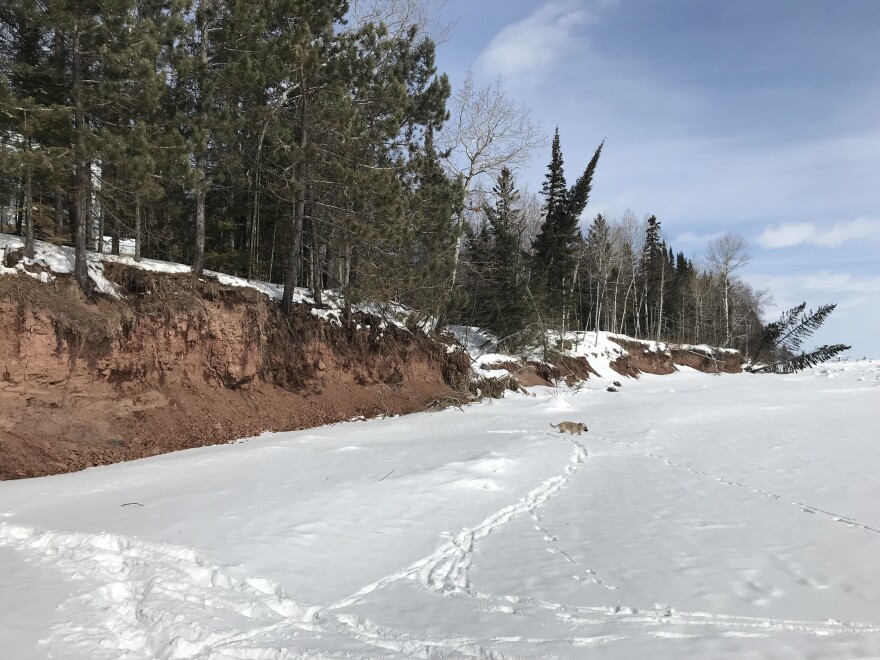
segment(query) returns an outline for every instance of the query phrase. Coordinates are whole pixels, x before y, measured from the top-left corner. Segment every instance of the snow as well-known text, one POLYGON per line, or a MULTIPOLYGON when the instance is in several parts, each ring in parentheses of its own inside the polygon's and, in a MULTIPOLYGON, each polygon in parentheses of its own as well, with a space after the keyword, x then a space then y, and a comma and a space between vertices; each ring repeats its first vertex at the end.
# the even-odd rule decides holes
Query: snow
MULTIPOLYGON (((445 328, 452 333, 460 344, 464 347, 474 360, 485 354, 494 353, 497 348, 497 340, 487 332, 477 327, 469 326, 450 325, 445 328)), ((510 356, 505 356, 503 360, 509 360, 510 356)))
POLYGON ((566 346, 570 344, 571 348, 564 351, 568 355, 586 358, 592 368, 602 376, 609 378, 616 377, 615 372, 611 369, 610 364, 620 358, 625 356, 629 353, 611 339, 615 337, 632 341, 638 341, 624 336, 606 332, 570 332, 561 337, 554 338, 557 343, 564 341, 566 346))
MULTIPOLYGON (((12 268, 4 267, 6 253, 24 248, 23 237, 0 233, 0 276, 19 273, 25 273, 44 282, 50 282, 58 275, 73 274, 75 261, 74 248, 41 241, 35 241, 35 258, 31 260, 23 259, 12 268)), ((122 296, 117 287, 104 276, 104 263, 118 263, 148 271, 172 274, 186 274, 192 272, 190 266, 182 264, 149 259, 134 260, 132 256, 119 256, 89 252, 87 258, 89 276, 98 291, 117 298, 122 296)), ((245 287, 254 289, 274 300, 281 300, 283 293, 282 285, 237 277, 205 269, 205 277, 214 279, 224 286, 245 287)), ((386 323, 393 324, 400 328, 406 328, 406 321, 411 311, 403 305, 393 303, 381 304, 373 303, 354 304, 352 310, 381 317, 386 323)), ((338 292, 326 291, 324 297, 325 309, 315 309, 311 312, 316 316, 332 323, 339 323, 343 301, 338 292)), ((310 291, 304 288, 296 288, 292 298, 294 304, 314 305, 314 300, 310 291)), ((434 320, 429 318, 418 324, 423 330, 433 326, 434 320)))
POLYGON ((579 392, 550 388, 457 409, 263 436, 235 444, 203 448, 60 476, 0 483, 0 647, 9 658, 117 659, 446 658, 580 658, 593 651, 605 658, 851 658, 880 656, 880 481, 880 454, 876 450, 876 408, 880 395, 880 362, 832 363, 799 375, 707 375, 685 368, 672 375, 627 379, 617 395, 604 392, 608 379, 591 380, 579 392), (582 436, 561 435, 548 425, 562 420, 585 421, 591 430, 582 436))
MULTIPOLYGON (((478 378, 504 378, 511 374, 505 369, 492 369, 494 365, 505 363, 519 363, 525 360, 544 363, 544 357, 539 347, 521 356, 501 353, 497 352, 497 340, 490 333, 477 327, 451 325, 446 328, 451 332, 472 358, 472 370, 478 378)), ((555 351, 568 356, 586 358, 592 367, 602 376, 614 379, 616 374, 609 365, 620 357, 627 355, 627 351, 610 339, 616 337, 636 341, 624 336, 605 332, 568 332, 563 334, 550 334, 549 345, 555 351)))

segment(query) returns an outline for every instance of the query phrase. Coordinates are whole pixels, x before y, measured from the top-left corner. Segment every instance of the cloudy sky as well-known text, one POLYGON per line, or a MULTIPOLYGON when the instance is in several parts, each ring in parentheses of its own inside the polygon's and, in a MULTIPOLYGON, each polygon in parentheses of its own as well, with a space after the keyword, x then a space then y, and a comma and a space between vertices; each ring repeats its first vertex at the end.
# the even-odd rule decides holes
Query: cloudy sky
MULTIPOLYGON (((457 85, 469 68, 483 87, 499 78, 508 94, 530 107, 548 135, 559 126, 567 173, 572 180, 585 166, 599 142, 606 140, 585 221, 601 211, 617 216, 627 209, 656 214, 672 247, 700 258, 708 239, 730 230, 744 235, 750 243, 751 261, 740 275, 757 288, 770 290, 774 299, 767 316, 805 300, 812 307, 835 301, 839 307, 815 338, 818 343, 849 343, 854 356, 880 356, 880 0, 446 0, 442 17, 455 23, 438 53, 439 65, 457 85)), ((523 186, 538 191, 549 156, 549 143, 519 175, 523 186)))

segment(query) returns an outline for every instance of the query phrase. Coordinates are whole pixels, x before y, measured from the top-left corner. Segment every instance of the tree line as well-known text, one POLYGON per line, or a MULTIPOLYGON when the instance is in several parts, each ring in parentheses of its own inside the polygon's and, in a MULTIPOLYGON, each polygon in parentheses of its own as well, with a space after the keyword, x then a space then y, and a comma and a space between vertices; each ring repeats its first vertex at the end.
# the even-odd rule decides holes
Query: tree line
POLYGON ((661 223, 654 214, 640 220, 631 210, 616 218, 599 213, 588 224, 581 221, 604 144, 599 145, 581 176, 569 187, 566 182, 558 130, 553 139, 551 158, 541 192, 540 221, 529 220, 535 207, 520 195, 510 169, 503 169, 489 198, 468 237, 467 280, 468 303, 461 320, 493 330, 505 342, 512 345, 534 343, 534 335, 548 329, 607 331, 641 338, 747 349, 758 344, 763 328, 761 312, 767 294, 753 289, 736 275, 748 260, 748 246, 744 238, 731 232, 710 240, 702 263, 671 247, 663 236, 661 223))
POLYGON ((469 74, 456 91, 435 64, 435 43, 427 33, 424 6, 417 0, 9 0, 0 7, 0 229, 26 236, 25 256, 32 256, 36 237, 75 246, 75 278, 88 290, 87 252, 119 253, 123 244, 132 243, 134 255, 190 263, 197 277, 207 268, 250 278, 284 283, 283 310, 290 313, 295 287, 309 287, 318 306, 328 288, 340 291, 346 305, 365 299, 402 302, 443 323, 479 324, 495 332, 508 349, 525 345, 551 330, 606 330, 640 337, 745 348, 761 340, 763 295, 735 275, 748 259, 746 241, 731 233, 711 241, 706 262, 698 263, 666 243, 657 217, 585 215, 604 144, 600 143, 572 184, 567 181, 558 130, 540 196, 519 193, 515 172, 544 141, 528 109, 511 102, 498 83, 479 89, 469 74))
POLYGON ((413 24, 388 21, 381 13, 366 11, 359 17, 346 0, 80 0, 11 0, 0 7, 0 185, 5 225, 26 236, 29 253, 36 235, 76 246, 76 279, 87 288, 86 251, 118 253, 122 239, 134 239, 136 255, 191 263, 197 277, 205 267, 285 284, 284 307, 289 311, 294 287, 310 286, 319 305, 325 287, 341 288, 349 299, 366 296, 405 299, 417 304, 434 299, 441 273, 446 275, 455 233, 450 218, 461 196, 459 180, 445 171, 433 137, 446 120, 450 83, 435 67, 435 44, 413 24))

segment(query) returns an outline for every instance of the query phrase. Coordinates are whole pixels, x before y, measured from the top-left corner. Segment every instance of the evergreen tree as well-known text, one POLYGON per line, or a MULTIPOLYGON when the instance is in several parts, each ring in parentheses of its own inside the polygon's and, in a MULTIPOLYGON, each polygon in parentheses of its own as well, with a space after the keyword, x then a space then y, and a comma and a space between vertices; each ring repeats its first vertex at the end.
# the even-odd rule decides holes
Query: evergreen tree
POLYGON ((687 258, 683 252, 678 252, 675 256, 673 271, 673 281, 670 290, 670 316, 672 320, 675 337, 680 341, 685 341, 689 326, 688 321, 693 315, 689 295, 695 275, 694 265, 687 258))
POLYGON ((824 345, 812 351, 798 353, 804 341, 816 331, 836 308, 835 304, 822 305, 815 311, 804 312, 807 303, 803 303, 784 312, 780 317, 779 321, 769 324, 764 328, 761 339, 752 356, 753 363, 767 356, 772 360, 769 364, 752 367, 753 372, 790 373, 808 368, 826 361, 851 347, 842 344, 824 345))
POLYGON ((667 255, 666 246, 661 234, 661 222, 652 214, 646 221, 645 236, 639 267, 639 273, 642 291, 641 324, 648 336, 658 337, 661 332, 661 328, 663 308, 663 297, 666 279, 669 274, 666 269, 667 263, 667 255))
POLYGON ((549 312, 555 316, 561 313, 563 327, 570 311, 577 260, 576 251, 583 241, 579 227, 580 216, 587 204, 592 185, 592 179, 604 144, 600 144, 583 174, 571 188, 566 188, 558 128, 553 141, 550 163, 542 190, 544 198, 544 220, 533 244, 533 270, 536 288, 541 291, 549 312))
POLYGON ((551 160, 548 166, 548 171, 545 175, 541 193, 544 198, 544 213, 546 217, 553 217, 565 202, 567 187, 564 171, 564 161, 561 149, 559 130, 557 126, 551 146, 551 160))
POLYGON ((488 233, 491 239, 487 277, 490 291, 490 312, 485 325, 510 346, 517 345, 514 337, 524 329, 529 315, 525 277, 522 267, 522 253, 520 249, 520 236, 522 228, 522 214, 518 205, 520 196, 516 189, 512 171, 504 167, 492 190, 495 200, 494 206, 485 205, 484 210, 488 223, 488 233))
POLYGON ((63 38, 58 31, 52 33, 48 9, 34 3, 15 0, 0 7, 0 170, 15 181, 15 230, 26 235, 25 255, 32 258, 38 222, 42 220, 43 231, 48 225, 46 207, 36 201, 49 196, 42 193, 50 191, 53 199, 55 220, 53 232, 60 232, 57 222, 63 210, 62 185, 66 184, 69 171, 69 115, 66 100, 63 38))

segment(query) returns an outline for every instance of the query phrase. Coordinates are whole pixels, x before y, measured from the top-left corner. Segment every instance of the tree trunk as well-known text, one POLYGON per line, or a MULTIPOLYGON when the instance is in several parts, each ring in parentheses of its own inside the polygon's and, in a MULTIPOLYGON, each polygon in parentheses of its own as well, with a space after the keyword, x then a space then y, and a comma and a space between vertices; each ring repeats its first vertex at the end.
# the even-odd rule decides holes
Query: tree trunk
POLYGON ((25 195, 24 186, 21 186, 18 191, 16 197, 15 223, 14 234, 20 236, 24 234, 24 196, 25 195))
POLYGON ((193 274, 197 277, 201 277, 204 269, 205 251, 205 208, 204 169, 201 157, 198 157, 196 167, 196 180, 195 189, 196 211, 195 223, 196 227, 196 246, 195 255, 192 267, 193 274))
POLYGON ((85 203, 86 232, 87 249, 95 251, 96 247, 93 207, 93 197, 92 166, 91 162, 87 162, 86 166, 84 195, 85 203))
POLYGON ((660 341, 661 337, 662 329, 664 305, 665 274, 665 261, 661 269, 660 287, 658 306, 659 307, 657 324, 655 337, 656 341, 660 341))
POLYGON ((301 88, 298 144, 299 149, 297 156, 298 160, 295 166, 295 199, 291 230, 290 243, 282 299, 282 312, 290 317, 292 311, 294 291, 297 285, 299 264, 302 247, 302 234, 305 211, 306 179, 305 151, 308 145, 308 105, 307 86, 304 73, 301 68, 300 82, 301 88))
POLYGON ((725 272, 723 285, 724 287, 723 297, 724 309, 725 337, 725 347, 729 347, 732 340, 731 336, 730 319, 729 294, 729 278, 725 272))
POLYGON ((120 255, 120 231, 119 208, 117 207, 112 215, 111 234, 111 254, 116 255, 120 255))
POLYGON ((622 307, 620 317, 617 333, 622 335, 624 332, 626 315, 629 302, 630 294, 633 288, 633 283, 631 280, 628 285, 625 293, 622 307))
POLYGON ((86 196, 88 188, 87 180, 88 166, 85 154, 85 122, 83 100, 79 25, 77 23, 73 29, 72 52, 72 100, 74 108, 75 158, 74 206, 76 218, 75 253, 74 278, 84 292, 89 289, 87 256, 88 236, 88 219, 86 211, 87 203, 86 196))
POLYGON ((140 199, 136 196, 135 203, 135 237, 134 260, 138 263, 141 259, 141 251, 142 221, 140 199))
POLYGON ((64 230, 63 193, 60 187, 56 187, 54 193, 54 229, 53 234, 56 239, 60 238, 63 234, 64 230))
POLYGON ((284 287, 282 299, 282 310, 288 317, 292 313, 293 301, 293 295, 298 283, 298 272, 302 248, 302 232, 304 212, 304 198, 299 193, 295 201, 291 229, 290 247, 285 272, 284 287))
MULTIPOLYGON (((261 274, 259 269, 255 270, 255 265, 259 266, 260 221, 260 206, 261 154, 264 141, 269 125, 268 120, 264 125, 258 143, 257 148, 254 181, 253 209, 252 213, 250 231, 250 238, 249 279, 260 278, 261 274)), ((266 277, 266 279, 271 279, 271 271, 266 277)))
MULTIPOLYGON (((308 227, 309 270, 310 284, 315 305, 322 306, 322 282, 321 271, 322 273, 320 248, 318 241, 316 222, 313 213, 314 209, 310 203, 309 205, 307 221, 308 227)), ((308 197, 311 198, 311 186, 307 186, 308 197)))
POLYGON ((104 214, 103 205, 99 203, 97 206, 98 226, 98 237, 97 250, 100 254, 104 253, 105 216, 104 214))
MULTIPOLYGON (((205 89, 208 61, 208 34, 207 17, 199 27, 200 36, 199 51, 199 66, 198 129, 195 139, 195 159, 196 173, 195 190, 196 212, 195 223, 196 227, 195 254, 192 267, 193 274, 197 277, 201 277, 204 269, 205 251, 205 218, 206 176, 204 159, 206 120, 205 106, 207 101, 205 89)), ((199 9, 203 7, 204 2, 199 2, 199 9)))
POLYGON ((24 252, 24 256, 29 259, 33 259, 35 251, 35 241, 34 220, 32 194, 32 171, 29 164, 25 171, 23 211, 23 217, 25 224, 25 231, 26 235, 24 252))

